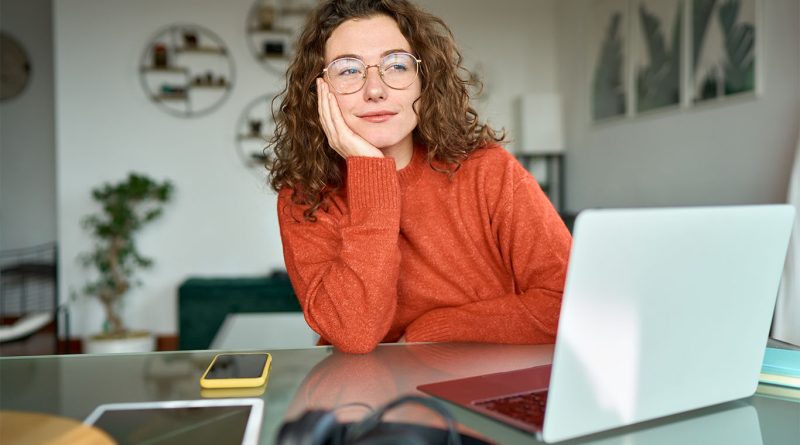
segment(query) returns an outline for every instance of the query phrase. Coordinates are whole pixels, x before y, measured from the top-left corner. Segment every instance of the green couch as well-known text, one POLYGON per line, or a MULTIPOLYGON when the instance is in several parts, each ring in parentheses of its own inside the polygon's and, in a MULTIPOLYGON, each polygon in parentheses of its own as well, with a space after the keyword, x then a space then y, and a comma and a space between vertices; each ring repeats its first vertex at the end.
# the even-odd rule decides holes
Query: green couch
POLYGON ((179 338, 179 349, 186 350, 207 349, 228 314, 233 313, 278 312, 300 312, 301 310, 287 275, 283 272, 277 272, 267 277, 247 278, 189 278, 180 285, 178 294, 179 338))

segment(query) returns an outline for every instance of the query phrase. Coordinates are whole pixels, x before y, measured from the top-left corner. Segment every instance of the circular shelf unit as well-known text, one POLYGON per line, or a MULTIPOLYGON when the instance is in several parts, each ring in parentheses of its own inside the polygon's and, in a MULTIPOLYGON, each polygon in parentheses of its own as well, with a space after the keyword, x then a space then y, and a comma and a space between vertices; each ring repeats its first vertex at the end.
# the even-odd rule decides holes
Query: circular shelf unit
POLYGON ((236 145, 237 153, 243 165, 257 174, 260 180, 266 178, 265 164, 270 160, 269 154, 265 154, 265 149, 275 129, 275 124, 272 111, 274 94, 269 93, 258 97, 247 104, 238 118, 236 129, 236 145))
POLYGON ((246 39, 252 55, 258 61, 268 70, 281 76, 285 73, 289 63, 295 52, 296 41, 303 26, 309 14, 319 2, 319 0, 257 0, 250 8, 246 21, 246 39))
POLYGON ((140 63, 140 80, 146 96, 163 110, 173 115, 181 117, 195 117, 210 113, 221 105, 227 99, 233 87, 235 72, 233 60, 224 42, 213 31, 198 25, 171 25, 157 32, 147 45, 142 55, 140 63))

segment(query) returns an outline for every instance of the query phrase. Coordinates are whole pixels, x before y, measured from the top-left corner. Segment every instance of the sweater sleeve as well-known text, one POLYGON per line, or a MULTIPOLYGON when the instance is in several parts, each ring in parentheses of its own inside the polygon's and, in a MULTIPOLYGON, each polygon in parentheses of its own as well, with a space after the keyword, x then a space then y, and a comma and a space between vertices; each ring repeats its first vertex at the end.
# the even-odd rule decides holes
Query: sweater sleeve
POLYGON ((290 190, 282 190, 278 202, 278 213, 286 267, 307 322, 322 338, 345 352, 364 353, 371 351, 384 338, 391 326, 397 306, 397 285, 400 257, 398 247, 400 216, 400 195, 394 159, 355 157, 347 159, 347 204, 344 209, 318 210, 315 214, 317 221, 310 222, 303 219, 301 206, 292 203, 290 190))
POLYGON ((505 188, 500 195, 505 199, 492 219, 491 226, 505 266, 513 276, 515 291, 491 298, 454 307, 437 308, 423 315, 410 324, 405 333, 407 341, 452 341, 521 344, 554 343, 572 238, 563 222, 533 177, 526 173, 521 178, 505 188))

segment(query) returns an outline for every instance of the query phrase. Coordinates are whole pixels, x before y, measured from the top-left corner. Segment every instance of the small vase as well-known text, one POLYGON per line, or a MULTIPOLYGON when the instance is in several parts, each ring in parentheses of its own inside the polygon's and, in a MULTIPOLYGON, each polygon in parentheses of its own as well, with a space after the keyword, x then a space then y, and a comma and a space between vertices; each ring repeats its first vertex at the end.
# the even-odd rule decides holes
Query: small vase
POLYGON ((143 353, 155 351, 155 338, 152 333, 143 331, 129 333, 127 337, 110 337, 102 335, 95 335, 84 339, 83 352, 87 354, 131 353, 143 353))

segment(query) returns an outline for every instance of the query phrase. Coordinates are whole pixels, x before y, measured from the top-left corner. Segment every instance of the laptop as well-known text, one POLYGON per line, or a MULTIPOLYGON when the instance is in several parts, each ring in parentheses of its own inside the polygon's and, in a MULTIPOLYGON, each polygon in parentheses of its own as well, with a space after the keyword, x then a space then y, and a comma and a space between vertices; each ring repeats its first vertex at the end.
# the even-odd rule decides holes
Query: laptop
POLYGON ((794 208, 789 205, 587 210, 579 214, 576 222, 552 365, 422 385, 419 390, 526 431, 547 442, 559 441, 750 396, 755 392, 794 217, 794 208))

